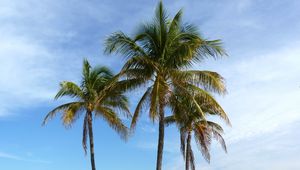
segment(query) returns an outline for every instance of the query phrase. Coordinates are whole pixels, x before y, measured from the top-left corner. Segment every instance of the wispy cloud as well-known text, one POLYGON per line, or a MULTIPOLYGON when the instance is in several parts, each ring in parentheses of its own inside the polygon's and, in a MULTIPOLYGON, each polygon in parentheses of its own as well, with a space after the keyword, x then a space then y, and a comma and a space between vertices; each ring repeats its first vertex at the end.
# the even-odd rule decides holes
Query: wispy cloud
POLYGON ((231 129, 229 133, 229 140, 237 140, 240 138, 250 137, 267 132, 271 132, 296 121, 300 120, 300 110, 297 106, 300 99, 299 78, 298 74, 300 69, 297 63, 300 63, 299 51, 300 44, 299 42, 295 42, 272 52, 240 61, 233 64, 228 70, 224 71, 225 77, 227 77, 229 90, 229 94, 223 101, 225 108, 228 108, 228 112, 231 116, 234 128, 231 129))
MULTIPOLYGON (((11 1, 0 5, 1 11, 6 15, 1 15, 0 18, 1 23, 0 30, 3 33, 0 40, 0 61, 2 65, 0 69, 0 74, 1 78, 0 83, 1 88, 0 92, 2 96, 0 100, 0 117, 10 115, 16 113, 16 110, 29 106, 33 107, 43 102, 52 98, 58 83, 64 77, 70 76, 71 69, 66 68, 67 62, 62 61, 67 60, 71 58, 66 56, 62 51, 61 53, 58 49, 54 49, 50 42, 54 40, 58 43, 62 44, 63 42, 58 40, 60 39, 70 41, 70 37, 74 35, 64 31, 59 31, 53 27, 49 26, 53 24, 47 22, 43 23, 42 21, 51 20, 50 12, 45 16, 42 11, 39 15, 34 13, 39 11, 29 10, 28 3, 14 3, 11 1)), ((77 61, 73 59, 73 63, 77 61)))
MULTIPOLYGON (((119 27, 127 27, 127 23, 134 18, 138 20, 145 15, 144 11, 140 11, 129 18, 119 13, 115 13, 116 9, 110 7, 115 5, 109 1, 105 1, 100 3, 76 1, 76 3, 57 1, 50 1, 42 2, 34 0, 30 0, 25 2, 4 1, 0 1, 0 20, 1 24, 0 29, 2 33, 0 41, 0 61, 2 65, 0 68, 0 92, 2 97, 0 99, 0 117, 16 114, 20 108, 33 107, 52 99, 60 81, 65 80, 71 80, 75 81, 80 78, 81 64, 83 58, 87 57, 94 63, 100 63, 112 67, 116 72, 121 62, 115 62, 115 57, 108 57, 103 60, 101 46, 106 35, 119 29, 115 27, 115 20, 118 20, 119 27), (31 4, 35 5, 35 10, 32 10, 31 4), (135 15, 139 17, 131 17, 135 15)), ((123 5, 115 7, 123 10, 123 5)), ((131 8, 138 8, 135 3, 131 8)))
MULTIPOLYGON (((300 68, 298 65, 300 62, 300 42, 294 42, 274 51, 256 56, 242 59, 225 67, 218 67, 215 69, 227 78, 229 93, 226 97, 219 99, 230 117, 233 125, 233 128, 225 128, 226 132, 225 137, 229 150, 226 156, 215 141, 212 146, 212 160, 210 165, 205 162, 195 144, 193 146, 197 159, 198 168, 211 170, 220 169, 284 169, 297 169, 300 165, 296 159, 300 159, 295 151, 300 149, 296 143, 300 139, 297 130, 299 128, 300 114, 299 104, 300 98, 299 78, 300 68)), ((178 156, 173 155, 166 158, 166 169, 171 170, 179 170, 185 167, 179 152, 179 137, 178 142, 173 148, 177 148, 178 156)), ((175 140, 167 138, 167 142, 175 140)))
POLYGON ((51 80, 54 71, 43 66, 50 64, 47 60, 49 61, 49 54, 46 49, 29 41, 20 38, 10 37, 8 38, 0 39, 0 60, 3 65, 0 69, 0 74, 1 78, 0 82, 1 90, 1 94, 3 94, 3 97, 1 97, 1 107, 5 109, 5 112, 0 112, 0 116, 5 116, 3 115, 9 114, 9 108, 19 106, 25 104, 30 101, 36 99, 44 99, 50 96, 51 92, 50 88, 45 87, 47 81, 51 80), (17 105, 12 106, 11 103, 15 103, 17 105), (42 57, 45 60, 41 60, 42 57))
POLYGON ((20 157, 10 154, 2 152, 0 152, 0 157, 3 158, 11 159, 18 160, 22 160, 20 157))
POLYGON ((30 156, 26 157, 22 157, 7 153, 3 152, 0 152, 0 158, 7 159, 9 159, 17 161, 23 161, 27 162, 40 163, 48 164, 52 162, 48 161, 37 159, 32 159, 27 157, 31 157, 30 156))

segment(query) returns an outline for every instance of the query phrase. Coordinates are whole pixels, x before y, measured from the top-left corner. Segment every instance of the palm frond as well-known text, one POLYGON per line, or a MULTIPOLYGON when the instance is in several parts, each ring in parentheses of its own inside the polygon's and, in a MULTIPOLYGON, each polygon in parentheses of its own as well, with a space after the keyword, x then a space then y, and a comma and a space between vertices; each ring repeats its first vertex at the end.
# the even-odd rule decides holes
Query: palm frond
POLYGON ((135 129, 136 124, 141 112, 143 109, 147 104, 148 102, 149 104, 149 99, 152 88, 149 87, 143 95, 137 105, 133 116, 132 119, 130 129, 133 130, 135 129))
POLYGON ((102 66, 98 66, 94 67, 91 71, 91 74, 93 74, 97 76, 104 77, 104 78, 111 79, 113 77, 113 73, 112 72, 108 67, 102 66))
POLYGON ((191 84, 202 87, 207 91, 215 92, 222 95, 226 94, 227 91, 226 90, 224 79, 222 76, 215 72, 209 71, 202 71, 194 70, 191 70, 187 71, 182 71, 177 74, 175 74, 177 76, 174 78, 179 77, 186 80, 191 84), (178 74, 183 74, 181 76, 179 75, 178 74))
POLYGON ((116 112, 117 112, 123 115, 127 118, 130 118, 132 116, 129 109, 129 104, 128 100, 126 96, 121 94, 118 94, 115 96, 112 95, 109 97, 104 101, 103 101, 102 105, 106 106, 106 107, 110 108, 116 112))
POLYGON ((84 58, 83 64, 83 68, 82 73, 84 78, 88 78, 90 73, 91 66, 86 58, 85 60, 84 58))
POLYGON ((122 32, 116 32, 107 38, 105 42, 105 53, 109 54, 114 52, 119 53, 123 55, 127 58, 131 58, 137 56, 145 56, 146 54, 141 47, 137 44, 136 44, 134 40, 133 40, 122 32))
POLYGON ((128 135, 128 129, 123 123, 121 120, 113 110, 109 108, 105 107, 97 107, 95 110, 95 116, 100 117, 101 117, 106 121, 108 122, 109 126, 115 130, 120 136, 121 138, 126 140, 128 135))
POLYGON ((220 57, 228 55, 227 54, 225 50, 223 49, 221 40, 207 40, 202 43, 201 48, 199 48, 197 52, 199 56, 214 57, 212 58, 216 59, 220 57))
POLYGON ((226 113, 216 100, 215 100, 213 96, 212 96, 206 91, 196 86, 190 84, 189 86, 195 93, 195 99, 196 103, 201 103, 201 106, 198 107, 200 107, 207 113, 209 114, 216 115, 220 116, 227 124, 231 126, 230 120, 229 119, 226 113))
POLYGON ((199 121, 201 125, 202 124, 208 123, 206 124, 211 127, 213 131, 216 131, 221 134, 225 132, 224 131, 222 127, 218 124, 214 122, 210 121, 205 121, 207 122, 202 121, 199 121))
POLYGON ((159 29, 157 25, 154 24, 156 23, 150 23, 146 24, 143 24, 139 27, 138 32, 137 32, 135 37, 135 41, 139 43, 140 45, 144 50, 148 57, 152 59, 156 59, 158 56, 160 52, 160 40, 159 29))
POLYGON ((169 116, 168 116, 164 118, 165 125, 168 126, 176 122, 175 116, 173 115, 169 116))
POLYGON ((75 97, 82 98, 83 96, 83 94, 79 86, 72 82, 64 81, 60 83, 60 89, 57 94, 56 93, 55 99, 57 99, 64 96, 75 97))
POLYGON ((209 148, 211 144, 211 137, 209 131, 204 127, 206 126, 201 126, 197 125, 194 129, 194 134, 196 143, 206 161, 209 162, 210 162, 210 155, 209 148))
POLYGON ((227 149, 225 141, 222 135, 217 131, 214 131, 213 129, 212 133, 213 131, 213 135, 216 140, 220 143, 222 147, 225 152, 226 153, 227 153, 227 149))
POLYGON ((159 28, 158 27, 160 37, 159 35, 160 44, 159 42, 160 49, 162 49, 161 54, 163 50, 164 49, 166 40, 167 32, 167 22, 168 16, 166 10, 164 9, 162 1, 160 1, 158 7, 156 9, 154 22, 159 28))
POLYGON ((72 127, 71 126, 74 122, 75 121, 78 119, 84 108, 84 104, 80 102, 79 102, 72 104, 67 107, 64 111, 61 118, 63 123, 66 128, 72 127))
POLYGON ((171 22, 169 26, 169 30, 168 35, 177 35, 176 32, 177 34, 179 30, 180 31, 181 22, 182 18, 182 10, 179 10, 174 17, 171 22))
POLYGON ((47 114, 43 121, 42 125, 44 125, 50 120, 55 117, 58 112, 62 112, 63 114, 64 110, 65 110, 69 108, 70 106, 79 104, 80 103, 81 105, 84 103, 80 102, 69 102, 71 103, 67 103, 59 106, 55 108, 47 114))
POLYGON ((121 80, 117 83, 115 89, 116 89, 121 92, 125 92, 133 90, 138 88, 141 87, 146 84, 147 80, 143 78, 137 77, 139 78, 132 78, 121 80))
POLYGON ((146 73, 148 72, 153 74, 155 70, 156 71, 159 70, 158 65, 157 63, 146 56, 134 56, 127 61, 122 68, 121 72, 128 72, 130 68, 131 69, 144 69, 142 70, 146 73))

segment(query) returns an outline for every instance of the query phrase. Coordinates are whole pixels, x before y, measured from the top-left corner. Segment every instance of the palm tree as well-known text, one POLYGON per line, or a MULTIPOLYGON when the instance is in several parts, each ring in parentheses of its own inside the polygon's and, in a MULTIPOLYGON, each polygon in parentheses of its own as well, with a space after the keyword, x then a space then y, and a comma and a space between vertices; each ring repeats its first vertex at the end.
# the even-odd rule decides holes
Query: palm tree
POLYGON ((64 81, 60 84, 60 89, 56 95, 55 99, 65 96, 73 97, 76 101, 64 104, 57 107, 48 113, 44 120, 43 125, 44 125, 58 113, 62 112, 62 122, 65 127, 70 127, 84 112, 83 133, 83 137, 82 142, 85 153, 87 149, 87 136, 89 139, 91 163, 92 170, 96 170, 94 154, 93 124, 93 117, 101 117, 115 130, 125 139, 127 135, 127 128, 123 124, 117 113, 118 112, 124 113, 127 117, 130 115, 128 107, 128 100, 122 93, 110 70, 105 67, 98 67, 92 68, 87 60, 84 60, 82 78, 80 86, 72 82, 64 81))
MULTIPOLYGON (((195 103, 191 103, 187 97, 183 96, 176 96, 176 99, 174 98, 171 100, 178 100, 181 102, 181 106, 177 105, 172 108, 174 114, 165 118, 165 123, 168 125, 175 122, 179 129, 180 133, 181 148, 181 152, 185 161, 185 169, 188 170, 191 168, 191 170, 195 170, 195 160, 193 152, 191 145, 191 136, 193 132, 194 138, 200 150, 206 161, 210 162, 210 155, 209 151, 211 143, 211 139, 214 138, 219 142, 226 153, 227 153, 226 145, 224 140, 222 136, 223 130, 221 126, 216 123, 207 120, 202 118, 197 109, 195 103)), ((209 114, 214 114, 221 115, 219 114, 227 115, 215 100, 209 100, 205 97, 201 93, 193 92, 197 101, 204 113, 209 114)), ((225 118, 226 123, 230 125, 230 123, 226 115, 221 117, 225 118)), ((213 96, 208 98, 213 99, 213 96)))
MULTIPOLYGON (((164 139, 164 120, 165 114, 164 109, 169 103, 170 96, 174 94, 174 89, 179 88, 184 88, 184 83, 188 82, 197 85, 202 85, 206 89, 210 89, 222 93, 226 92, 223 85, 219 83, 220 77, 217 73, 206 71, 187 71, 193 64, 210 57, 217 58, 226 54, 221 46, 221 42, 217 40, 208 41, 201 37, 196 27, 191 24, 184 24, 182 21, 182 13, 181 9, 171 20, 168 16, 161 1, 157 7, 155 16, 153 21, 140 26, 137 33, 132 37, 127 36, 124 32, 117 32, 108 37, 106 41, 105 53, 118 53, 124 56, 127 60, 119 74, 132 82, 126 86, 131 89, 144 85, 149 86, 141 98, 136 107, 132 120, 131 129, 134 129, 141 112, 145 107, 149 108, 149 116, 152 121, 158 120, 159 124, 159 131, 157 157, 156 169, 161 170, 163 153, 164 139)), ((191 101, 194 101, 191 96, 191 101)))

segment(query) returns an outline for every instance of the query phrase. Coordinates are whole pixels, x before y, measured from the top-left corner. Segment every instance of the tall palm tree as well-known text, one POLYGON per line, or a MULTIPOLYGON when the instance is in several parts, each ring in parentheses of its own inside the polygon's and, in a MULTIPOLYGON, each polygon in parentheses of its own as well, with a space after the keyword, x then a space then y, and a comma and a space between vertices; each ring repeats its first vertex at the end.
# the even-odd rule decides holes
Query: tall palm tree
POLYGON ((94 154, 93 124, 93 117, 100 117, 107 121, 110 126, 120 134, 122 138, 126 138, 127 134, 127 129, 118 116, 118 112, 123 113, 127 116, 130 116, 127 97, 123 95, 111 71, 105 67, 98 67, 92 68, 87 60, 84 60, 81 84, 79 85, 72 82, 64 81, 60 85, 60 89, 56 95, 55 100, 66 95, 75 99, 75 101, 61 105, 49 112, 45 118, 43 124, 44 125, 58 113, 62 113, 62 123, 67 127, 69 127, 84 113, 83 132, 83 137, 82 142, 85 153, 87 149, 87 138, 89 138, 90 153, 92 170, 96 170, 94 154))
MULTIPOLYGON (((191 24, 184 24, 182 21, 182 13, 181 9, 171 20, 168 16, 161 1, 157 6, 154 21, 141 25, 136 34, 132 37, 127 36, 124 32, 117 32, 108 37, 106 41, 106 53, 118 53, 124 56, 127 61, 119 74, 132 82, 127 88, 134 88, 143 85, 149 86, 146 91, 138 103, 133 116, 131 125, 131 129, 134 129, 137 121, 143 108, 148 106, 149 110, 149 115, 152 121, 158 120, 159 124, 159 131, 157 157, 156 169, 161 170, 163 153, 164 139, 164 119, 165 115, 164 108, 168 105, 170 96, 174 93, 174 88, 184 88, 184 82, 189 82, 195 85, 201 85, 207 89, 211 89, 220 93, 224 93, 224 87, 218 82, 220 76, 215 73, 207 71, 188 71, 186 70, 194 64, 204 59, 211 57, 215 59, 226 54, 223 49, 219 40, 214 40, 210 41, 203 38, 199 33, 196 27, 191 24)), ((193 101, 191 96, 191 101, 193 101)))
MULTIPOLYGON (((221 126, 216 123, 207 120, 202 118, 198 112, 198 110, 195 105, 195 103, 191 103, 187 97, 183 96, 176 96, 176 99, 171 100, 178 100, 181 102, 181 106, 177 105, 172 108, 174 114, 165 118, 165 123, 168 125, 175 122, 178 127, 180 132, 181 150, 183 157, 185 160, 185 170, 195 170, 195 160, 193 152, 191 145, 191 136, 193 132, 194 138, 200 150, 206 161, 210 162, 210 155, 209 151, 211 143, 211 139, 214 138, 219 142, 226 153, 227 153, 226 145, 224 140, 222 136, 223 130, 221 126)), ((193 92, 198 103, 204 113, 209 114, 221 114, 219 112, 223 112, 222 114, 226 115, 222 108, 217 104, 215 100, 209 100, 205 97, 201 93, 193 92)), ((226 123, 230 125, 230 123, 227 117, 223 116, 225 119, 226 123)), ((208 98, 213 99, 212 96, 208 98)))

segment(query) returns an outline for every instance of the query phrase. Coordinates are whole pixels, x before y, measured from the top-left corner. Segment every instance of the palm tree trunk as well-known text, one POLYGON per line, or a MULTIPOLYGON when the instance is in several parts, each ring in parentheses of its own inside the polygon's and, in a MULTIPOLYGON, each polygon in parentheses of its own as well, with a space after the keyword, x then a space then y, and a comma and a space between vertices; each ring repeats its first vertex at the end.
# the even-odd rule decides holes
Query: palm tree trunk
POLYGON ((163 105, 160 105, 159 110, 159 133, 158 142, 157 159, 156 170, 161 170, 162 168, 163 149, 164 145, 164 114, 163 105))
POLYGON ((190 164, 190 148, 191 150, 190 146, 191 148, 190 142, 191 144, 191 132, 188 132, 187 140, 186 155, 186 168, 184 169, 189 170, 190 164))
POLYGON ((89 134, 90 148, 90 152, 91 164, 92 170, 96 170, 95 162, 94 157, 94 144, 93 133, 92 118, 92 114, 89 110, 88 113, 88 122, 89 134))

